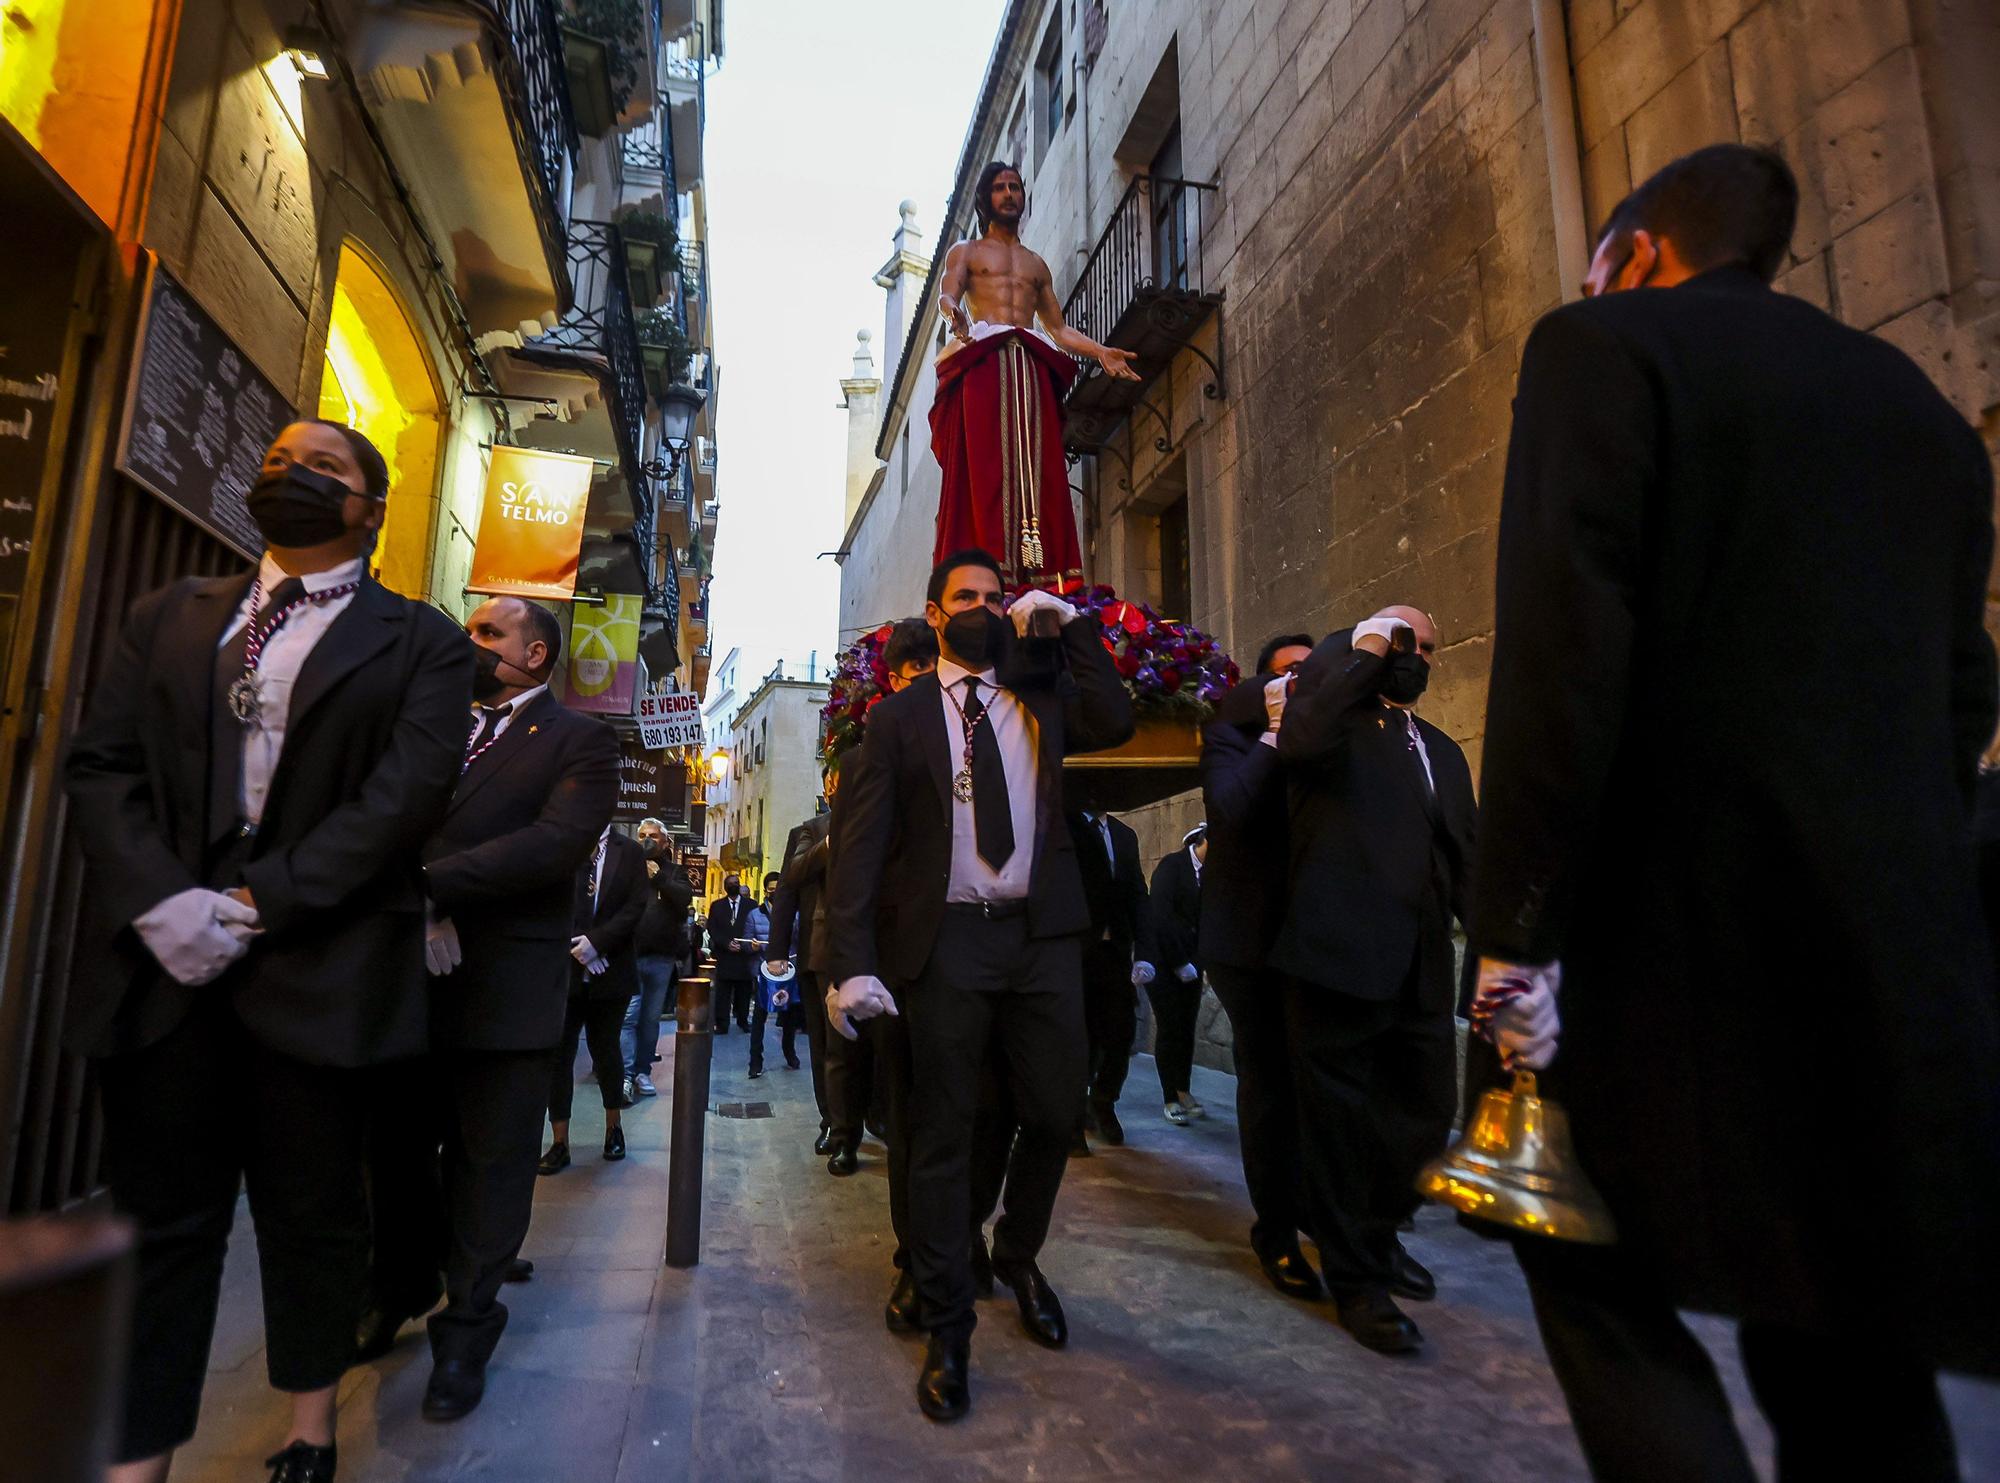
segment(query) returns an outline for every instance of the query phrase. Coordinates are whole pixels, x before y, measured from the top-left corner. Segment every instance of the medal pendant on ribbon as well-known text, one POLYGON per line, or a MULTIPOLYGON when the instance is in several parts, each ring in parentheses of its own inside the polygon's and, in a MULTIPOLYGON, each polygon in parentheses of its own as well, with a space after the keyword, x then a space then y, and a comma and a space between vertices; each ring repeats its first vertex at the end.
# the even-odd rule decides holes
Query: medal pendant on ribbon
POLYGON ((953 781, 953 792, 956 799, 961 802, 972 802, 974 794, 972 774, 968 768, 957 773, 953 781))
POLYGON ((260 716, 260 700, 259 687, 254 673, 245 673, 232 683, 227 693, 227 698, 232 714, 245 725, 256 725, 260 716))

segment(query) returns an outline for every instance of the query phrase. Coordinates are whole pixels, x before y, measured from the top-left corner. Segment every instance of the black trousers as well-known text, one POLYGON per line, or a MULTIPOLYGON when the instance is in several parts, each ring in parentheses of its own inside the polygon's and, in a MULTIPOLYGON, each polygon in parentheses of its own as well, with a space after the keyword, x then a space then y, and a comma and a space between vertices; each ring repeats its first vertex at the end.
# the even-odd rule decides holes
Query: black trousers
POLYGON ((1202 995, 1202 983, 1198 977, 1193 983, 1180 983, 1166 968, 1157 968, 1155 980, 1145 988, 1153 1010, 1155 1023, 1154 1056, 1165 1102, 1175 1102, 1179 1093, 1190 1092, 1195 1037, 1202 995))
POLYGON ((972 1234, 979 1235, 1002 1201, 1018 1126, 1007 1084, 1007 1063, 1003 1049, 996 1043, 981 1070, 978 1105, 975 1113, 970 1178, 972 1234))
MULTIPOLYGON (((1524 1237, 1514 1243, 1533 1298, 1537 1322, 1593 1477, 1626 1483, 1754 1483, 1755 1475, 1733 1420, 1731 1406, 1707 1354, 1666 1297, 1614 1247, 1603 1249, 1524 1237)), ((1946 1483, 1959 1477, 1953 1440, 1931 1367, 1856 1334, 1818 1335, 1746 1321, 1737 1334, 1746 1377, 1776 1439, 1779 1483, 1807 1483, 1842 1477, 1898 1480, 1902 1483, 1946 1483)))
POLYGON ((1308 1227, 1319 1250, 1325 1281, 1335 1291, 1388 1288, 1398 1247, 1396 1228, 1421 1203, 1414 1184, 1422 1167, 1444 1149, 1456 1108, 1454 1023, 1449 1008, 1427 1011, 1414 1006, 1414 976, 1398 999, 1370 1002, 1314 985, 1287 981, 1284 990, 1285 1021, 1300 1112, 1300 1135, 1308 1227))
POLYGON ((948 906, 931 959, 905 997, 912 1072, 909 1188, 910 1256, 926 1326, 949 1337, 969 1334, 975 1323, 968 1237, 972 1224, 970 1174, 980 1069, 996 1042, 1006 1058, 1008 1088, 1018 1125, 1011 1158, 1006 1216, 995 1230, 995 1261, 1034 1261, 1046 1237, 1079 1111, 1085 1050, 1080 959, 1076 938, 1032 939, 1023 914, 993 921, 975 908, 948 906))
POLYGON ((104 1165, 116 1207, 138 1227, 137 1270, 122 1423, 114 1460, 131 1462, 176 1448, 194 1435, 215 1322, 225 1253, 240 1188, 246 1185, 260 1261, 268 1375, 273 1388, 299 1394, 335 1384, 350 1362, 363 1297, 368 1241, 363 1179, 368 1073, 302 1063, 258 1045, 236 1019, 226 986, 215 985, 176 1030, 154 1045, 98 1062, 105 1126, 104 1165))
POLYGON ((753 981, 746 979, 715 979, 712 986, 712 1027, 715 1034, 729 1034, 732 1017, 741 1029, 748 1031, 750 1024, 750 1012, 753 981))
MULTIPOLYGON (((876 1070, 885 1053, 880 1048, 887 1029, 883 1022, 893 1017, 884 1016, 867 1023, 858 1039, 851 1041, 831 1030, 824 1031, 826 1052, 824 1117, 838 1147, 858 1148, 871 1107, 880 1102, 886 1127, 894 1120, 889 1104, 889 1076, 876 1070)), ((903 1076, 907 1081, 907 1042, 905 1034, 902 1055, 904 1063, 903 1076)), ((889 1146, 892 1171, 897 1157, 893 1138, 889 1146)), ((815 1068, 817 1072, 819 1045, 814 1042, 815 1068)), ((899 1023, 897 1033, 904 1034, 899 1023)))
MULTIPOLYGON (((913 1080, 910 1037, 907 1018, 908 992, 893 992, 900 1012, 895 1016, 884 1015, 865 1021, 860 1027, 860 1040, 868 1045, 868 1057, 875 1083, 882 1093, 887 1139, 887 1177, 891 1226, 897 1243, 892 1262, 899 1271, 909 1266, 912 1229, 910 1210, 911 1110, 913 1080)), ((859 1142, 860 1122, 854 1124, 853 1141, 859 1142)), ((844 1045, 851 1044, 837 1034, 832 1037, 844 1045)), ((866 1103, 853 1103, 857 1114, 866 1103)))
POLYGON ((578 1033, 584 1033, 604 1109, 620 1109, 623 1105, 624 1063, 619 1037, 630 998, 590 999, 573 993, 567 1003, 563 1035, 550 1059, 547 1103, 550 1122, 568 1122, 573 1111, 574 1065, 578 1033))
POLYGON ((1294 1250, 1304 1222, 1298 1109, 1285 1030, 1283 997, 1278 974, 1217 965, 1208 969, 1209 978, 1232 1024, 1237 1120, 1245 1183, 1255 1217, 1250 1234, 1252 1247, 1261 1257, 1274 1258, 1294 1250))
POLYGON ((761 1069, 764 1062, 764 1039, 767 1020, 775 1019, 780 1028, 783 1054, 788 1064, 796 1059, 796 1037, 804 1025, 803 1009, 795 1002, 768 1014, 761 1002, 753 1010, 749 1032, 751 1036, 749 1065, 753 1069, 761 1069))
POLYGON ((1088 1060, 1085 1078, 1090 1099, 1116 1104, 1125 1082, 1136 1037, 1136 991, 1131 982, 1131 955, 1107 940, 1086 941, 1082 948, 1083 1003, 1088 1060))
MULTIPOLYGON (((815 1102, 822 1126, 831 1127, 827 1082, 829 1057, 829 1031, 824 1002, 824 990, 817 974, 800 967, 793 985, 806 1032, 815 1102)), ((831 1038, 845 1040, 836 1033, 831 1038)))
POLYGON ((427 1312, 441 1296, 450 1233, 439 1160, 444 1097, 437 1058, 424 1056, 380 1067, 371 1072, 367 1170, 372 1247, 368 1289, 376 1306, 389 1313, 413 1316, 427 1312))
MULTIPOLYGON (((507 1322, 507 1308, 497 1300, 507 1266, 519 1253, 530 1223, 543 1115, 549 1093, 549 1051, 445 1051, 435 1058, 442 1101, 440 1170, 448 1220, 445 1278, 446 1305, 428 1320, 432 1348, 437 1359, 462 1358, 482 1363, 490 1356, 507 1322)), ((615 1048, 609 1064, 619 1065, 615 1048)))

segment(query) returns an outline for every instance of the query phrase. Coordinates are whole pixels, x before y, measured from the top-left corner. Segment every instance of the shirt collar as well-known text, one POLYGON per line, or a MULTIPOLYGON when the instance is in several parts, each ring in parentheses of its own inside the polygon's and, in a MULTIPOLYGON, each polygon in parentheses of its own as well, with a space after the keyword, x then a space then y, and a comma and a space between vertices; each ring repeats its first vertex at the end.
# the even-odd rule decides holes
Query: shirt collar
MULTIPOLYGON (((936 670, 941 688, 950 689, 975 673, 950 660, 941 660, 936 670)), ((995 669, 989 668, 975 675, 984 687, 998 690, 995 669)))
MULTIPOLYGON (((541 695, 547 691, 548 687, 546 682, 528 689, 505 703, 509 708, 510 716, 520 714, 541 695)), ((488 708, 479 703, 475 701, 475 708, 488 708)))
MULTIPOLYGON (((314 594, 360 579, 365 572, 365 559, 357 557, 327 570, 304 575, 299 580, 307 593, 314 594)), ((258 576, 265 593, 271 592, 289 576, 276 562, 272 555, 266 550, 260 563, 258 576)))

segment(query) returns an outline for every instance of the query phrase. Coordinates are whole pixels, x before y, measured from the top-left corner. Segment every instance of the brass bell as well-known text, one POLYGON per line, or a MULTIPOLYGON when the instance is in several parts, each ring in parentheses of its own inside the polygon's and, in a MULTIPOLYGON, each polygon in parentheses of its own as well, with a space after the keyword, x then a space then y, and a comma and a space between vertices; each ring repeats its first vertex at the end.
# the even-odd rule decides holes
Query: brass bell
POLYGON ((1511 1089, 1495 1088, 1484 1093, 1459 1143, 1424 1169, 1417 1182, 1420 1192, 1467 1215, 1527 1233, 1586 1244, 1608 1245, 1616 1241, 1615 1223, 1604 1200, 1578 1167, 1564 1110, 1539 1095, 1536 1077, 1530 1070, 1517 1071, 1511 1089))

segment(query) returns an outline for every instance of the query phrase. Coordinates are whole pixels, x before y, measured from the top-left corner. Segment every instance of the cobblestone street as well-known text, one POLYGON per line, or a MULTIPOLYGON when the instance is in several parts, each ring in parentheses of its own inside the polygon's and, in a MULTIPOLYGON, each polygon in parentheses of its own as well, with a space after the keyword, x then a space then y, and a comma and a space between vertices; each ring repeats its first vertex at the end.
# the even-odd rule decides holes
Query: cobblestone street
MULTIPOLYGON (((1121 1108, 1130 1142, 1072 1164, 1043 1266, 1065 1302, 1073 1336, 1066 1352, 1046 1353, 1020 1332, 1009 1300, 983 1303, 974 1349, 974 1412, 964 1424, 941 1429, 920 1417, 911 1396, 921 1344, 886 1333, 879 1315, 891 1281, 883 1161, 871 1140, 859 1176, 833 1181, 809 1151, 815 1126, 808 1073, 777 1069, 754 1083, 744 1073, 744 1037, 717 1039, 713 1102, 768 1100, 770 1118, 710 1117, 703 1263, 691 1273, 662 1268, 669 1089, 625 1115, 632 1156, 621 1165, 600 1162, 601 1122, 588 1088, 578 1090, 574 1167, 540 1183, 532 1235, 535 1279, 504 1294, 513 1314, 479 1411, 455 1426, 418 1419, 429 1354, 416 1326, 385 1361, 351 1372, 341 1394, 341 1477, 348 1483, 481 1478, 517 1483, 761 1483, 766 1480, 1326 1479, 1553 1483, 1585 1476, 1531 1322, 1525 1291, 1505 1248, 1470 1237, 1432 1209, 1423 1213, 1412 1248, 1440 1277, 1441 1299, 1414 1308, 1430 1347, 1411 1362, 1375 1358, 1345 1337, 1325 1306, 1290 1303, 1268 1289, 1249 1254, 1228 1076, 1196 1070, 1209 1119, 1182 1130, 1156 1116, 1150 1058, 1137 1057, 1121 1108)), ((174 1473, 184 1483, 248 1483, 283 1436, 285 1408, 265 1387, 254 1250, 239 1220, 200 1434, 174 1473)), ((2000 1479, 2000 1393, 1959 1384, 1949 1391, 1969 1478, 2000 1479)), ((1763 1460, 1769 1445, 1748 1404, 1725 1326, 1704 1327, 1763 1460)))

